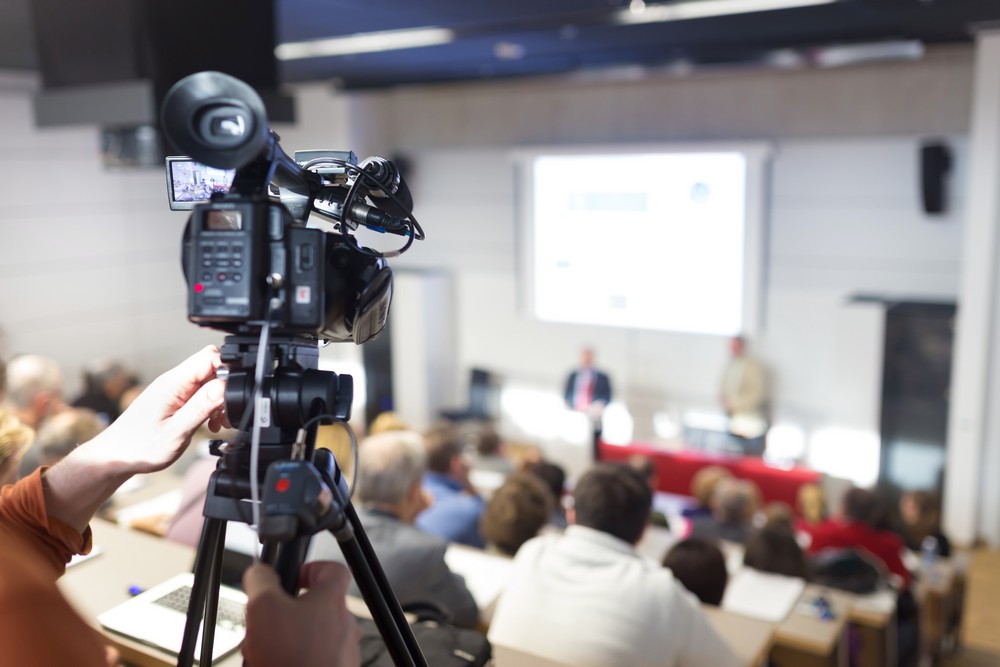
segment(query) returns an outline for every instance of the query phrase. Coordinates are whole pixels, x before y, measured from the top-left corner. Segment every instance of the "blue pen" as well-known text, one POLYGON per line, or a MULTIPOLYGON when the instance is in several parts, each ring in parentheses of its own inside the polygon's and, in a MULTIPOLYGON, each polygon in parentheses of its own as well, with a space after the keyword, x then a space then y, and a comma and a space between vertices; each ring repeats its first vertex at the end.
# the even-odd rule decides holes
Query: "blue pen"
POLYGON ((134 596, 138 595, 143 592, 144 589, 137 585, 130 585, 127 590, 130 595, 134 596))

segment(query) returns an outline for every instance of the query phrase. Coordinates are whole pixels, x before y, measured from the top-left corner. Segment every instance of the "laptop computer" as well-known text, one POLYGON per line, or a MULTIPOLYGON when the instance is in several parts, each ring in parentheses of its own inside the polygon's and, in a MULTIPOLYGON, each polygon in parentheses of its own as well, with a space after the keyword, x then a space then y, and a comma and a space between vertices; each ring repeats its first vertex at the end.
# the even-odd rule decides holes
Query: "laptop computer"
MULTIPOLYGON (((105 629, 176 655, 180 652, 194 574, 187 571, 174 576, 99 615, 98 620, 105 629)), ((239 588, 243 571, 251 564, 257 536, 244 524, 231 523, 227 532, 226 545, 223 555, 218 611, 213 646, 213 662, 224 657, 238 648, 245 634, 244 615, 247 597, 239 588)), ((197 661, 201 654, 201 629, 193 657, 197 661)))
MULTIPOLYGON (((163 650, 176 655, 180 653, 191 590, 194 578, 193 573, 181 573, 153 587, 99 615, 98 620, 104 628, 134 640, 163 650)), ((227 586, 220 586, 218 611, 212 652, 213 662, 233 652, 242 642, 244 635, 244 614, 247 598, 242 592, 227 586)), ((201 656, 201 630, 194 654, 196 660, 201 656)))

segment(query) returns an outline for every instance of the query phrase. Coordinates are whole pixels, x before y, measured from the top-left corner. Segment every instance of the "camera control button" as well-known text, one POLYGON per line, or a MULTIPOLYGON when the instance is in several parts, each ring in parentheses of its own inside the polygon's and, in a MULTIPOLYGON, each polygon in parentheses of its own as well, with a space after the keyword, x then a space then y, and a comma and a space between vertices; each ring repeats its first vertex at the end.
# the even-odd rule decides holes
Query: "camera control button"
POLYGON ((202 280, 205 282, 210 282, 213 278, 213 274, 209 272, 206 272, 202 274, 202 280))
POLYGON ((243 264, 242 260, 238 259, 237 259, 232 262, 233 267, 238 268, 242 268, 243 264))
POLYGON ((220 268, 228 268, 230 265, 230 261, 228 260, 221 259, 216 261, 216 266, 220 268))
POLYGON ((232 280, 236 282, 240 282, 242 278, 241 274, 239 273, 234 273, 236 274, 232 274, 232 280))
POLYGON ((219 273, 218 275, 217 273, 217 278, 220 282, 224 282, 227 278, 227 275, 224 273, 219 273))

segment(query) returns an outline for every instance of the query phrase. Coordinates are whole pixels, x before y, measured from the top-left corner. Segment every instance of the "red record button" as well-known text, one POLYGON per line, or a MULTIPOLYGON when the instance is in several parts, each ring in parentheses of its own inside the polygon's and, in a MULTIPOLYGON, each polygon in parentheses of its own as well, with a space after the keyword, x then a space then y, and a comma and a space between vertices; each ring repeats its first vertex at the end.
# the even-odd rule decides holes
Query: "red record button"
POLYGON ((276 482, 275 489, 278 493, 284 492, 288 489, 290 485, 290 481, 286 478, 281 478, 276 482))

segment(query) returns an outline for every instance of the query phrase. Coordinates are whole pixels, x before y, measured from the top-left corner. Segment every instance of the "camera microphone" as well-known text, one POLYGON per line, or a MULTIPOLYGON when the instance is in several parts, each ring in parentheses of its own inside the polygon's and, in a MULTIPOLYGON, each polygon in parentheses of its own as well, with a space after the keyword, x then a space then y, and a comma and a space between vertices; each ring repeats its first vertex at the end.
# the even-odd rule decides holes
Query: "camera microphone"
POLYGON ((397 167, 390 161, 382 157, 375 156, 364 159, 359 165, 368 177, 362 177, 362 183, 369 196, 379 200, 379 206, 387 211, 390 215, 404 219, 409 217, 413 206, 412 196, 397 167), (378 187, 372 187, 372 181, 376 182, 378 187))

